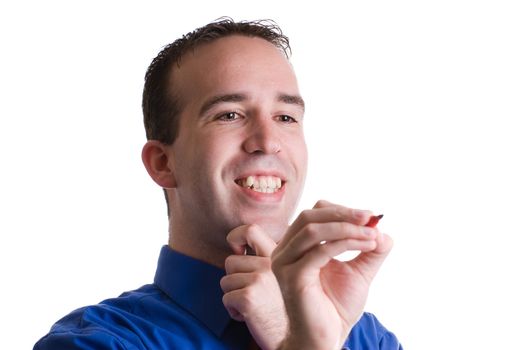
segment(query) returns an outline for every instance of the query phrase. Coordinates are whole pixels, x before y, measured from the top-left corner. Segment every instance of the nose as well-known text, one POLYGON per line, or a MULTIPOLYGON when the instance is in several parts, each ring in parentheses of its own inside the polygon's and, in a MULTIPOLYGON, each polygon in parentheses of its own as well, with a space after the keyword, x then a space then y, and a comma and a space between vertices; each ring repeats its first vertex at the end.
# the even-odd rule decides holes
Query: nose
POLYGON ((281 142, 278 133, 276 122, 269 118, 262 120, 257 120, 254 122, 250 123, 248 133, 243 145, 244 150, 248 153, 252 153, 275 154, 281 152, 281 142))

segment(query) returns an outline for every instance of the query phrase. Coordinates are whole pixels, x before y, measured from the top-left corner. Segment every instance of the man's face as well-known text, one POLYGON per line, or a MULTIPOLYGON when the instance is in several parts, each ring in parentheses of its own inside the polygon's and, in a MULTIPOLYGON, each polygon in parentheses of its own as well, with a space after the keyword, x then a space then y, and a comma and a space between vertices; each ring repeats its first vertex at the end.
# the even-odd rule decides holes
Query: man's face
MULTIPOLYGON (((255 223, 264 228, 275 240, 279 240, 285 231, 303 188, 307 164, 307 152, 303 132, 303 106, 293 69, 283 54, 270 43, 262 39, 242 36, 229 36, 199 47, 183 56, 180 66, 174 68, 171 83, 171 93, 177 97, 182 109, 179 122, 179 134, 170 149, 170 159, 173 163, 176 182, 174 193, 174 221, 181 220, 185 229, 198 231, 207 230, 206 235, 195 239, 211 240, 215 244, 224 244, 224 234, 239 225, 255 223)), ((180 232, 175 234, 192 234, 180 232)))

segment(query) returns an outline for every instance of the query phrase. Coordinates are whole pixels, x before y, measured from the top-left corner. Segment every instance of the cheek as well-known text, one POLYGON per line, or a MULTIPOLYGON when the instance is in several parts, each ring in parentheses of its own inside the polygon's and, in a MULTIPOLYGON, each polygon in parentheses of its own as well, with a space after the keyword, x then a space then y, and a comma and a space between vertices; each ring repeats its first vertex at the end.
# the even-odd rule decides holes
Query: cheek
POLYGON ((188 150, 193 154, 191 155, 194 159, 190 162, 194 165, 193 171, 200 174, 201 177, 206 177, 210 179, 213 179, 222 175, 223 169, 228 163, 230 159, 234 158, 235 154, 235 150, 229 138, 225 135, 215 135, 204 138, 201 138, 193 150, 188 150))
POLYGON ((194 156, 197 157, 196 163, 201 166, 209 168, 210 167, 216 167, 219 163, 223 162, 223 158, 226 157, 227 151, 227 144, 222 144, 219 138, 213 137, 209 137, 207 138, 202 138, 194 150, 194 156))
POLYGON ((301 176, 304 177, 307 170, 308 157, 308 153, 307 146, 302 135, 301 137, 297 137, 294 141, 291 146, 291 153, 292 153, 296 163, 301 176))
POLYGON ((305 168, 307 168, 308 158, 308 151, 307 146, 304 140, 302 140, 302 147, 301 145, 302 153, 301 151, 302 161, 303 163, 305 168))
POLYGON ((180 139, 178 145, 175 149, 175 172, 179 185, 192 186, 203 185, 204 182, 207 182, 206 178, 206 174, 209 173, 210 162, 212 162, 213 157, 208 150, 213 148, 205 142, 205 139, 193 137, 191 138, 180 139))

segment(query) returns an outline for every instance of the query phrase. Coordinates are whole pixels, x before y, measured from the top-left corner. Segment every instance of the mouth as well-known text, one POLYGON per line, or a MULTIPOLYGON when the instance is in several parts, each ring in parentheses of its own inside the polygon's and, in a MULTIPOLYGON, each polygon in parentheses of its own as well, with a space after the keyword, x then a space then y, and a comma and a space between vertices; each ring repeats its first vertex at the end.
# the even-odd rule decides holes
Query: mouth
POLYGON ((279 192, 285 184, 284 180, 277 176, 267 175, 269 176, 248 175, 250 176, 240 178, 235 180, 235 183, 240 186, 251 190, 255 192, 264 193, 270 194, 279 192))

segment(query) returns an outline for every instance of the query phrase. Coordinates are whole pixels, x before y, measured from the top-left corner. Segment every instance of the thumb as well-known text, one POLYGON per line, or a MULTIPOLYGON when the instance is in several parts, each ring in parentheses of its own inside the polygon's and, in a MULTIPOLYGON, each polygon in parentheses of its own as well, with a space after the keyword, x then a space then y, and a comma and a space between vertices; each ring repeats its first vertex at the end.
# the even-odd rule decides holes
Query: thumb
POLYGON ((381 234, 376 240, 377 246, 373 251, 365 252, 360 253, 355 259, 345 262, 357 268, 364 276, 366 280, 370 282, 374 278, 382 264, 390 252, 393 245, 393 241, 391 237, 386 234, 381 234))
POLYGON ((227 237, 227 241, 234 253, 240 255, 244 255, 249 247, 257 256, 270 257, 273 251, 276 247, 276 244, 272 238, 259 226, 255 224, 243 225, 232 230, 227 237))

